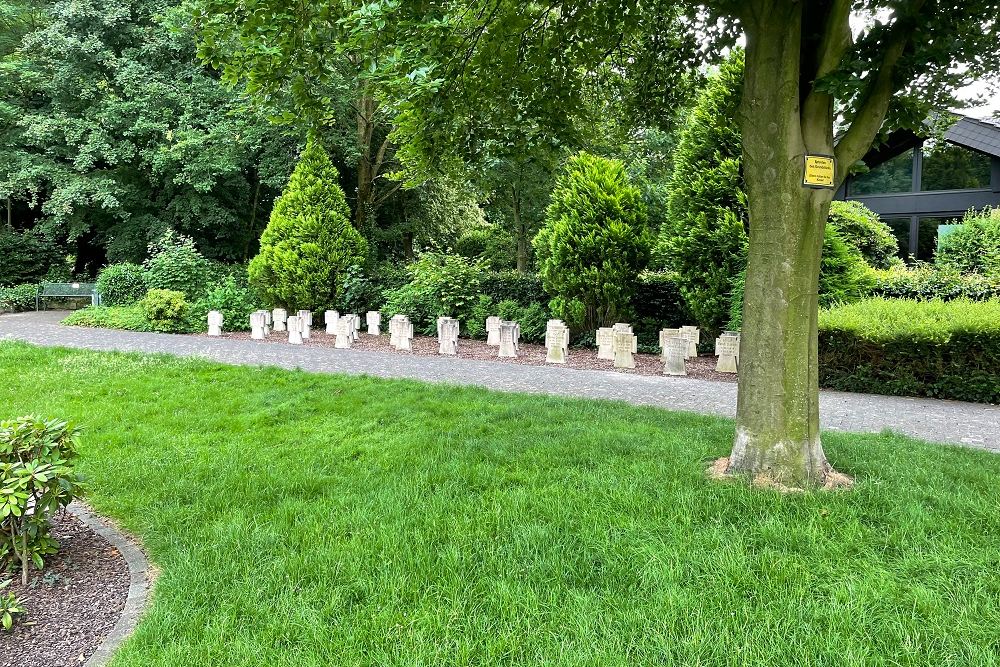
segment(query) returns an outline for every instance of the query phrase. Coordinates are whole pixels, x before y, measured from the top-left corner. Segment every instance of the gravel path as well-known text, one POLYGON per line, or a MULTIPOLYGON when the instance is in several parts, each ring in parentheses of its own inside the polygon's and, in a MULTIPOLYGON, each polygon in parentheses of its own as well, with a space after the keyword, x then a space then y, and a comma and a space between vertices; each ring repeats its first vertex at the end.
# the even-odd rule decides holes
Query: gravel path
MULTIPOLYGON (((600 370, 583 370, 444 357, 390 354, 360 350, 335 350, 317 343, 300 346, 252 341, 236 337, 216 339, 199 336, 142 333, 60 326, 59 322, 66 313, 46 312, 0 315, 0 339, 22 340, 40 345, 90 349, 158 353, 205 358, 224 363, 243 365, 265 365, 319 372, 355 374, 482 386, 497 390, 608 399, 698 413, 734 416, 736 403, 736 384, 692 378, 655 377, 600 370)), ((888 429, 932 441, 965 445, 1000 452, 1000 407, 934 399, 894 397, 824 391, 821 395, 821 425, 826 429, 859 432, 878 432, 888 429)), ((327 335, 318 329, 316 339, 327 335)))

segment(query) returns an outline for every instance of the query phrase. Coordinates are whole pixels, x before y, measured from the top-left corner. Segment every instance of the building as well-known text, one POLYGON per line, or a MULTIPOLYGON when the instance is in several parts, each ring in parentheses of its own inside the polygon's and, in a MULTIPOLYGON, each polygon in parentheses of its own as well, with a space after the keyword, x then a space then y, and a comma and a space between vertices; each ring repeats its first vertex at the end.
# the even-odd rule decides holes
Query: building
POLYGON ((885 143, 870 152, 864 159, 869 172, 849 176, 836 198, 859 201, 877 213, 892 229, 900 244, 900 256, 931 261, 936 247, 940 226, 952 223, 970 209, 1000 206, 1000 120, 979 120, 962 116, 938 140, 921 137, 910 131, 898 131, 890 135, 885 143))

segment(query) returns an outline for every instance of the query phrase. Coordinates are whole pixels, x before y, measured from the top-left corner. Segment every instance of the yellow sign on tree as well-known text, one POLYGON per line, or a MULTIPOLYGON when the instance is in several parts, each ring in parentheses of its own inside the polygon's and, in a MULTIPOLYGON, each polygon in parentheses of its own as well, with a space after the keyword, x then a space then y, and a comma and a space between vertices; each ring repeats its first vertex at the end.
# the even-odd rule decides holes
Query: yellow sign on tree
POLYGON ((806 187, 834 189, 835 185, 835 160, 832 156, 812 155, 806 155, 805 160, 803 184, 806 187))

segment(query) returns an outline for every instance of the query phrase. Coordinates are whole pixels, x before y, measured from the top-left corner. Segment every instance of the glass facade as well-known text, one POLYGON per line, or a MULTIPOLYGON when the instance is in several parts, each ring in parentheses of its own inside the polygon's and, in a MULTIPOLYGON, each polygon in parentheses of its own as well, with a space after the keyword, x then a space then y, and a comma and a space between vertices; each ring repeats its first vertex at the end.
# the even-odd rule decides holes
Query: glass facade
POLYGON ((849 184, 848 195, 854 196, 912 192, 914 150, 910 149, 873 168, 869 172, 853 176, 849 184))
POLYGON ((919 219, 918 230, 918 237, 916 259, 922 261, 932 261, 936 253, 938 237, 938 226, 952 224, 960 221, 947 218, 933 217, 923 217, 919 219))
POLYGON ((882 220, 889 226, 897 240, 898 244, 898 255, 902 258, 907 258, 910 253, 910 243, 911 221, 911 217, 902 217, 900 218, 886 218, 882 220))
POLYGON ((942 142, 927 141, 922 148, 921 191, 943 191, 965 189, 982 189, 989 188, 991 184, 991 157, 959 146, 942 142))

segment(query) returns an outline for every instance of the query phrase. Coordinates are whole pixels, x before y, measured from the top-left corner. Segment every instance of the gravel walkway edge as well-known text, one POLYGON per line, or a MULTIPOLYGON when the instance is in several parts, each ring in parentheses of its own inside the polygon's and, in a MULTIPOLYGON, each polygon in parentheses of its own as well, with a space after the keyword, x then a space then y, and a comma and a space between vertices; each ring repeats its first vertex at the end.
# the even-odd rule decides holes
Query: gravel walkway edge
POLYGON ((81 501, 74 501, 67 510, 89 528, 106 540, 121 553, 128 566, 130 581, 126 602, 119 619, 113 630, 103 641, 91 657, 84 663, 84 667, 103 667, 108 664, 119 646, 133 633, 142 615, 147 607, 152 580, 152 575, 148 560, 135 539, 122 532, 109 521, 97 515, 81 501))

